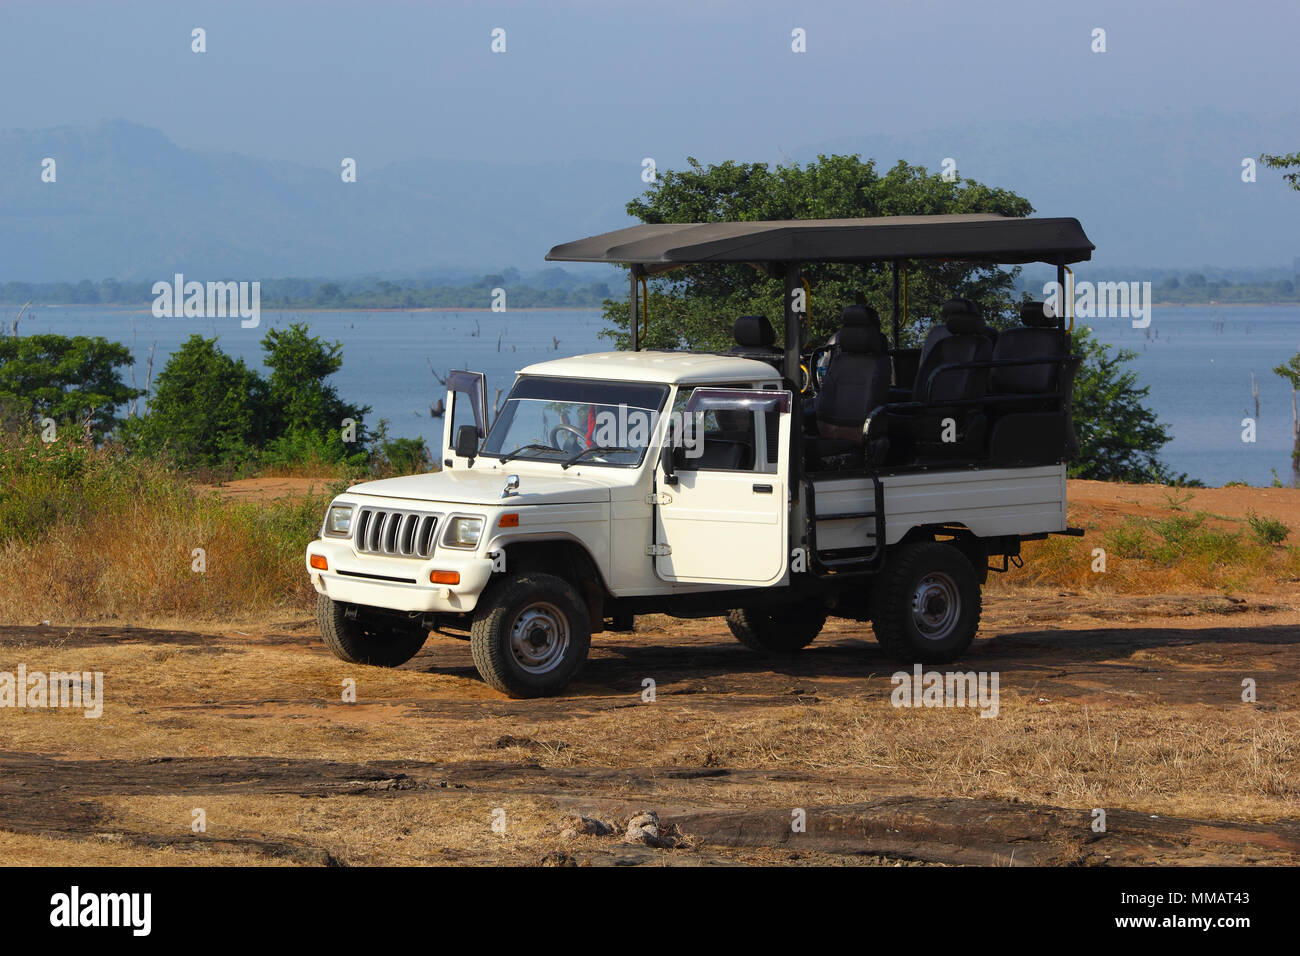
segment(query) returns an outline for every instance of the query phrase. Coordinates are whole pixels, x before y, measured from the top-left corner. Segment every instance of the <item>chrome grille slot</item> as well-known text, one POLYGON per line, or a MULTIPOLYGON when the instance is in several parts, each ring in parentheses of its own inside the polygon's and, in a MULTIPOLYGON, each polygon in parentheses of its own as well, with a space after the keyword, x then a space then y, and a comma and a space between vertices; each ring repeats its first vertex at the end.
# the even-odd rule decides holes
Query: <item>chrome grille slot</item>
POLYGON ((418 553, 427 555, 432 552, 434 545, 434 533, 436 529, 437 520, 434 516, 426 515, 421 520, 420 528, 416 538, 416 549, 418 553))
POLYGON ((363 506, 359 512, 355 537, 355 546, 359 552, 391 556, 429 558, 436 544, 436 532, 439 515, 417 512, 363 506))

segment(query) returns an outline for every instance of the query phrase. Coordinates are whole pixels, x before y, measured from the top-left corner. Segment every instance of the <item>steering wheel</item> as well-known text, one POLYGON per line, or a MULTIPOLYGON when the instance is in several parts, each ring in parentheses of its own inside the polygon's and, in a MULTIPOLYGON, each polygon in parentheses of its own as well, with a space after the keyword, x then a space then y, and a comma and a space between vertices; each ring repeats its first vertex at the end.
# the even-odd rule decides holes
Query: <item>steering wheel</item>
POLYGON ((578 443, 577 448, 572 450, 579 451, 589 446, 584 432, 573 426, 566 423, 555 425, 549 432, 549 442, 553 446, 569 452, 570 448, 561 443, 560 434, 566 431, 571 436, 570 445, 575 437, 578 443))

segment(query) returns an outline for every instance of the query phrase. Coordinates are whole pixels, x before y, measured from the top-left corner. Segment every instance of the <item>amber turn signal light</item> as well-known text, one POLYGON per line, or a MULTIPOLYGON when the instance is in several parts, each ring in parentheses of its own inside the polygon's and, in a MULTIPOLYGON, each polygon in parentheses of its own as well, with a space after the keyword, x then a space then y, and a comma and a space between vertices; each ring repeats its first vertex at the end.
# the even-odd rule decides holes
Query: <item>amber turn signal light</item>
POLYGON ((516 513, 507 513, 501 515, 498 522, 498 528, 519 527, 519 515, 516 513))
POLYGON ((435 584, 450 585, 458 585, 460 582, 460 576, 459 572, 453 571, 441 571, 435 570, 430 573, 430 581, 435 584))
POLYGON ((328 570, 328 566, 326 558, 323 555, 311 554, 309 560, 310 567, 319 570, 328 570))

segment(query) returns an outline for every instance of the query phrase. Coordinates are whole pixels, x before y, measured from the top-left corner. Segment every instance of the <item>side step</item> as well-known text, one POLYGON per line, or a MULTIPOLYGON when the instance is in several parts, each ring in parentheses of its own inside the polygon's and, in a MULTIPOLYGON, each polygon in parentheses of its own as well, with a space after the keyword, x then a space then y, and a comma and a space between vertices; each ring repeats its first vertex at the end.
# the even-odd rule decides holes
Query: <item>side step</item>
POLYGON ((885 518, 883 485, 877 475, 870 473, 866 476, 871 480, 873 487, 874 509, 869 511, 836 512, 823 515, 817 515, 815 485, 811 480, 805 482, 810 562, 810 569, 820 576, 831 574, 872 574, 878 572, 883 563, 885 550, 885 518), (849 519, 874 519, 874 544, 852 549, 855 554, 831 556, 831 551, 821 552, 817 546, 816 530, 818 521, 844 520, 849 519))

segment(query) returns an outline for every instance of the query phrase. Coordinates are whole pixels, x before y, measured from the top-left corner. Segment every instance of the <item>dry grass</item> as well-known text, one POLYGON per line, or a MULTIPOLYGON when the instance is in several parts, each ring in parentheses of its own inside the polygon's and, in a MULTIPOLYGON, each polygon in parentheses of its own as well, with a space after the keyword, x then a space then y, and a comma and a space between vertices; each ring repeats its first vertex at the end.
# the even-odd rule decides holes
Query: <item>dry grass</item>
MULTIPOLYGON (((1170 509, 1160 516, 1128 516, 1118 522, 1084 521, 1085 538, 1053 537, 1041 542, 1027 542, 1023 549, 1024 567, 1012 570, 1003 580, 1013 584, 1043 585, 1117 593, 1157 593, 1169 591, 1266 592, 1282 588, 1293 589, 1300 580, 1300 546, 1268 542, 1255 532, 1250 519, 1170 509), (1104 573, 1094 570, 1097 547, 1105 551, 1104 573)), ((1078 516, 1072 512, 1071 524, 1080 524, 1078 516)))
MULTIPOLYGON (((555 767, 722 767, 807 772, 828 777, 825 785, 810 793, 807 782, 731 784, 732 798, 770 805, 851 802, 879 793, 882 780, 905 792, 1029 801, 1085 809, 1096 805, 1211 818, 1267 820, 1294 814, 1300 783, 1294 771, 1300 743, 1289 698, 1269 692, 1285 709, 1262 709, 1227 698, 1221 703, 1187 703, 1120 691, 1096 700, 1043 699, 1037 683, 1003 678, 999 716, 986 720, 970 709, 898 709, 891 706, 889 673, 865 674, 853 695, 825 694, 817 705, 739 706, 724 719, 665 688, 662 702, 640 707, 531 709, 524 716, 481 709, 423 707, 422 700, 499 701, 499 697, 469 676, 405 669, 351 668, 312 648, 267 646, 214 636, 211 645, 161 646, 105 644, 87 648, 41 648, 22 654, 29 669, 104 671, 106 708, 100 720, 48 709, 11 712, 0 726, 0 746, 10 751, 127 759, 152 753, 184 757, 251 756, 340 760, 499 761, 555 767), (357 679, 358 703, 343 703, 340 691, 345 677, 357 679)), ((1135 664, 1196 670, 1195 656, 1137 652, 1135 664)), ((486 811, 476 804, 465 825, 478 828, 486 811)), ((674 783, 664 782, 661 795, 670 800, 674 783)), ((683 796, 699 784, 681 783, 683 796)))
POLYGON ((10 437, 0 438, 0 606, 5 622, 125 620, 132 622, 246 620, 287 608, 301 614, 313 598, 301 561, 304 544, 315 534, 327 499, 323 496, 288 501, 227 503, 159 462, 124 457, 109 449, 91 449, 73 444, 49 445, 10 437))

